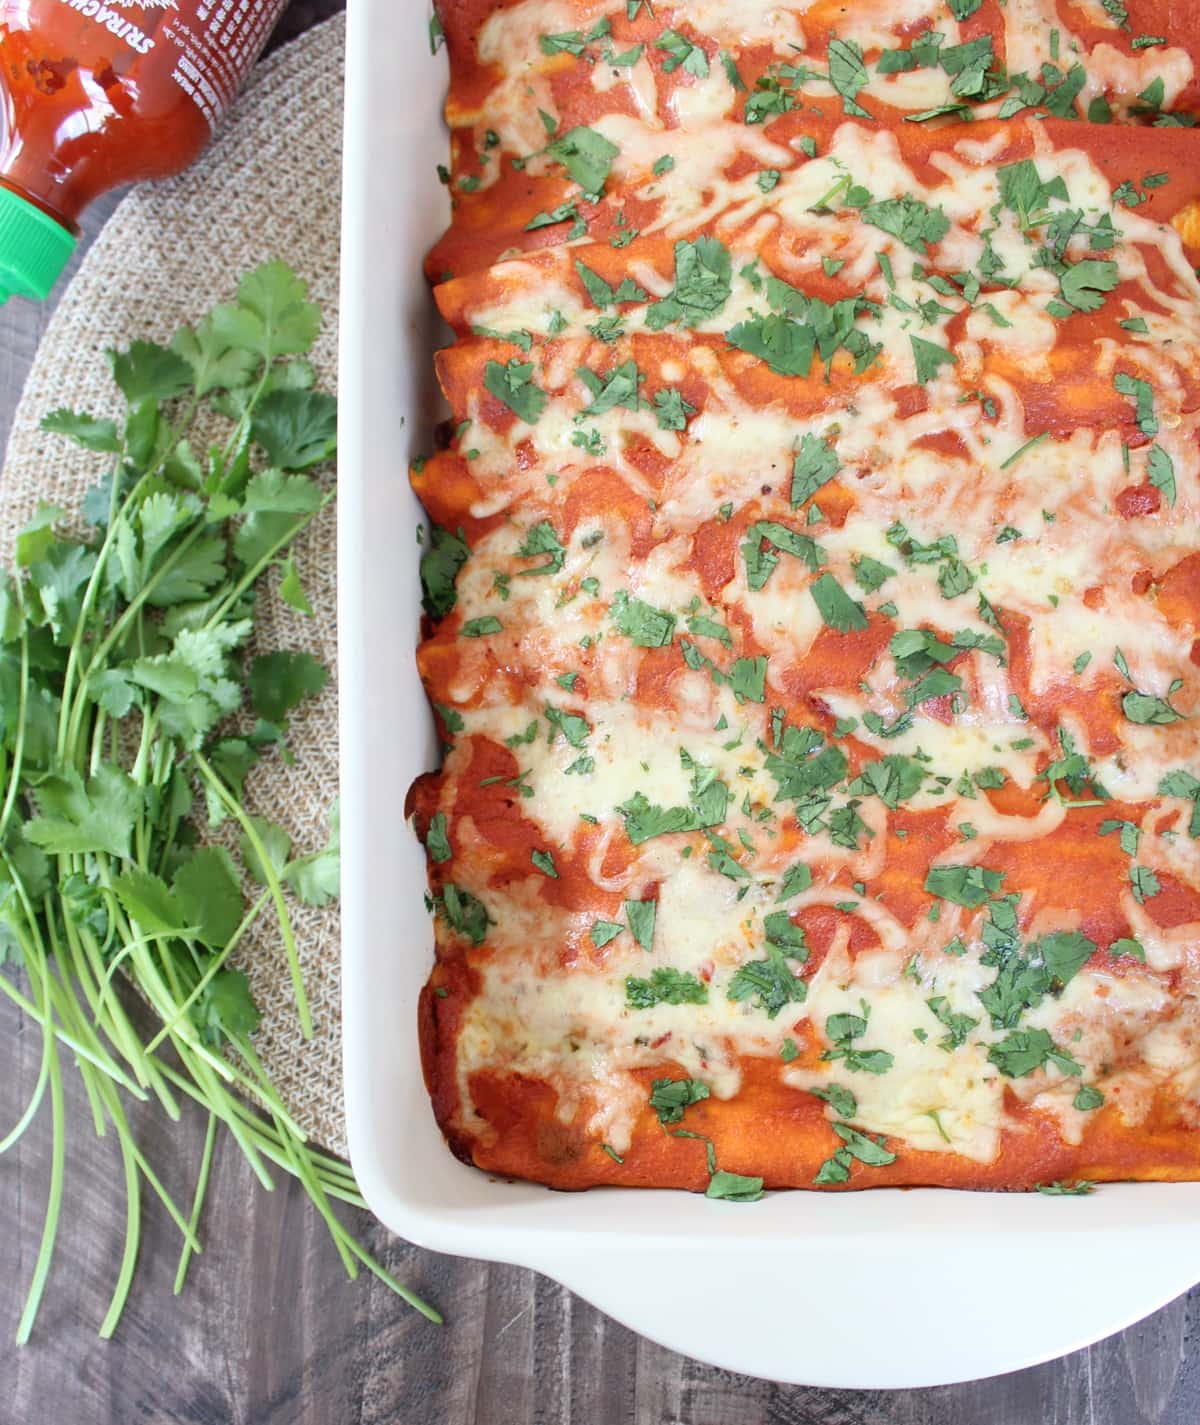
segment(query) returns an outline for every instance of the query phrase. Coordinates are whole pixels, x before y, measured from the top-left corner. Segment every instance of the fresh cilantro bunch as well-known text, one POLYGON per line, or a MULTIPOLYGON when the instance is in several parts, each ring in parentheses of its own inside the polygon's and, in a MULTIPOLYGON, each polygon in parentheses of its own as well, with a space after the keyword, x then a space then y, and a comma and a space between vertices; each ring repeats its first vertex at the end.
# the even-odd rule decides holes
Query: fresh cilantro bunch
POLYGON ((249 813, 242 794, 248 773, 263 758, 287 757, 287 716, 329 676, 307 652, 277 652, 247 660, 261 580, 269 574, 290 606, 312 614, 288 547, 333 495, 309 472, 332 458, 336 447, 336 400, 316 390, 307 360, 322 319, 303 282, 282 263, 270 263, 243 277, 235 303, 218 306, 166 347, 141 341, 108 357, 126 408, 119 422, 65 409, 46 417, 43 428, 110 457, 107 473, 84 497, 70 533, 67 510, 43 506, 17 539, 14 573, 0 572, 0 968, 0 989, 42 1028, 42 1067, 27 1109, 0 1147, 12 1147, 49 1094, 53 1133, 51 1180, 42 1243, 17 1337, 29 1338, 55 1245, 65 1162, 62 1054, 70 1054, 84 1080, 98 1133, 113 1129, 122 1156, 127 1198, 126 1249, 102 1336, 114 1331, 130 1287, 137 1252, 142 1182, 161 1198, 185 1240, 175 1289, 181 1288, 196 1234, 216 1132, 224 1125, 268 1189, 272 1163, 297 1176, 322 1214, 350 1273, 361 1260, 427 1315, 436 1316, 373 1262, 333 1216, 331 1201, 361 1202, 348 1166, 310 1148, 271 1084, 252 1045, 260 1017, 245 976, 230 960, 264 911, 276 917, 303 1033, 312 1029, 288 907, 290 897, 320 907, 339 893, 336 811, 327 847, 296 855, 288 832, 249 813), (138 1147, 126 1117, 126 1098, 156 1101, 173 1120, 188 1097, 208 1111, 209 1128, 191 1211, 173 1203, 138 1147), (239 851, 200 843, 205 822, 239 851), (131 982, 143 1007, 121 991, 120 980, 131 982))

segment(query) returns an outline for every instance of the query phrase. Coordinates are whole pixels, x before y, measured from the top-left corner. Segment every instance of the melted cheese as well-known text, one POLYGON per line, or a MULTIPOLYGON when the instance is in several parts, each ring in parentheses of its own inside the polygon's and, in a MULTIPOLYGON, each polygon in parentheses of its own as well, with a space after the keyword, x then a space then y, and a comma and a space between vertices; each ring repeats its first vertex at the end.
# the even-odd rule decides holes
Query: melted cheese
MULTIPOLYGON (((1200 1118, 1200 922, 1162 926, 1132 868, 1200 894, 1200 845, 1188 835, 1192 801, 1160 792, 1164 775, 1196 765, 1195 617, 1155 587, 1194 548, 1200 501, 1198 284, 1177 231, 1118 204, 1092 139, 1056 149, 1048 129, 1031 128, 1038 178, 1067 190, 1043 200, 1050 218, 1112 223, 1111 248, 1073 236, 1059 256, 1110 263, 1096 301, 1147 327, 1130 333, 1063 308, 1064 276, 1046 257, 1043 220, 1026 230, 1001 194, 1002 132, 980 140, 955 127, 917 163, 898 129, 845 122, 813 159, 739 119, 740 98, 721 63, 660 85, 648 58, 617 68, 592 58, 591 96, 625 95, 592 124, 613 145, 612 192, 646 209, 626 270, 653 300, 673 290, 654 239, 718 238, 733 275, 718 309, 656 331, 644 300, 620 306, 621 331, 603 348, 587 331, 599 316, 572 273, 586 246, 502 262, 471 288, 464 325, 532 333, 535 382, 548 398, 537 419, 495 419, 492 391, 473 368, 455 411, 468 491, 461 513, 480 526, 456 583, 452 659, 434 691, 463 721, 439 787, 457 850, 444 874, 485 903, 494 920, 477 955, 440 930, 479 978, 456 1044, 462 1119, 471 1119, 471 1076, 484 1068, 550 1083, 560 1121, 624 1153, 646 1114, 645 1073, 668 1064, 733 1102, 755 1058, 798 1094, 835 1084, 854 1093, 852 1124, 897 1148, 990 1164, 1033 1113, 1079 1145, 1096 1110, 1076 1106, 1079 1084, 1100 1084, 1122 1122, 1136 1129, 1160 1101, 1200 1118), (1105 925, 1119 922, 1146 955, 1136 968, 1099 957, 1023 1009, 1019 1031, 1048 1033, 1057 1053, 1024 1074, 1005 1073, 1005 1039, 982 1005, 997 968, 983 962, 986 906, 931 899, 900 847, 905 836, 929 836, 939 868, 1024 867, 1031 842, 1052 859, 1099 796, 1064 797, 1047 778, 1069 743, 1141 838, 1127 883, 1096 885, 1105 925), (826 382, 781 377, 722 339, 767 315, 766 275, 808 290, 866 297, 855 327, 881 349, 863 373, 840 352, 826 382), (565 864, 586 845, 586 896, 547 896, 537 862, 491 874, 500 855, 474 817, 468 776, 477 741, 510 747, 521 772, 509 816, 565 864), (764 958, 785 875, 801 863, 813 879, 782 902, 793 917, 836 918, 794 999, 772 1013, 756 994, 730 993, 741 969, 764 958), (954 691, 922 702, 892 638, 903 632, 989 644, 946 657, 954 691), (628 807, 689 808, 698 777, 722 781, 729 801, 719 825, 640 838, 628 807), (786 796, 785 722, 846 757, 846 773, 786 796), (926 246, 866 218, 851 183, 879 203, 914 200, 944 214, 946 232, 926 246), (765 520, 817 541, 817 568, 787 551, 755 589, 742 545, 765 520), (641 402, 585 415, 594 395, 578 368, 607 371, 631 359, 648 375, 641 402), (797 510, 788 499, 796 453, 817 439, 836 451, 838 473, 797 510), (660 969, 694 977, 704 1001, 633 1007, 626 983, 660 969), (1140 440, 1133 394, 1120 424, 1090 410, 1134 372, 1152 387, 1156 428, 1140 440), (888 1055, 886 1073, 856 1068, 829 1037, 831 1015, 866 1019, 858 1048, 888 1055), (650 397, 666 384, 704 389, 683 429, 663 428, 650 397), (631 637, 614 614, 621 593, 674 622, 666 637, 631 637), (532 578, 520 542, 538 525, 565 532, 552 567, 532 578), (640 947, 614 906, 648 898, 658 905, 652 949, 640 947), (1120 713, 1128 691, 1163 700, 1188 720, 1136 723, 1120 713), (857 778, 886 757, 912 782, 891 801, 857 778), (969 302, 959 291, 990 255, 1004 276, 969 302), (823 606, 816 579, 834 579, 859 610, 823 606), (973 1019, 954 1046, 941 1019, 973 1019), (946 354, 931 372, 921 361, 921 342, 946 354), (780 1053, 795 1038, 812 1051, 794 1063, 780 1053), (1021 792, 1020 814, 987 791, 1021 792), (624 925, 597 947, 595 921, 624 925), (889 567, 861 584, 863 559, 889 567), (1143 493, 1155 473, 1158 508, 1143 493)), ((523 0, 486 21, 477 52, 503 76, 489 100, 506 117, 503 144, 536 153, 532 100, 554 117, 552 75, 567 62, 541 52, 537 37, 619 14, 623 5, 523 0)), ((806 4, 698 0, 674 18, 717 45, 804 54, 806 4)), ((1085 93, 1130 93, 1162 73, 1168 104, 1192 79, 1187 53, 1171 47, 1126 56, 1103 44, 1091 50, 1085 93)), ((1012 869, 1003 889, 1019 896, 1022 947, 1092 923, 1012 869)), ((857 6, 852 32, 868 51, 934 14, 948 45, 960 38, 942 5, 857 6)), ((1038 71, 1051 27, 1038 0, 1011 0, 1004 17, 1008 69, 1038 71)), ((861 96, 912 110, 947 101, 948 76, 933 69, 871 78, 861 96)), ((830 85, 812 78, 800 94, 824 100, 830 85)), ((535 155, 525 169, 534 184, 550 166, 535 155)))

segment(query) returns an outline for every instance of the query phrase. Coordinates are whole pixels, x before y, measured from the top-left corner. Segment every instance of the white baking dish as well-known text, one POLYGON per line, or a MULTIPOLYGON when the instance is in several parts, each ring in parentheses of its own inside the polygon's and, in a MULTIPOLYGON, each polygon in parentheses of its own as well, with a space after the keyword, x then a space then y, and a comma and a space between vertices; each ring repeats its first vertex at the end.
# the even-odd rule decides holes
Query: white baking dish
POLYGON ((421 257, 447 218, 446 196, 434 173, 447 148, 440 117, 446 66, 427 54, 427 7, 405 0, 349 0, 342 309, 339 591, 342 779, 344 1035, 348 1128, 354 1167, 371 1208, 394 1232, 435 1250, 522 1264, 551 1275, 633 1328, 673 1348, 732 1369, 787 1381, 834 1386, 899 1387, 952 1382, 1011 1370, 1072 1350, 1141 1318, 1200 1279, 1200 1185, 1115 1186, 1087 1198, 885 1190, 847 1195, 778 1193, 751 1207, 675 1192, 596 1191, 574 1195, 492 1180, 453 1159, 434 1124, 419 1067, 415 1007, 432 955, 423 854, 402 815, 406 790, 435 754, 432 726, 415 668, 420 510, 406 482, 408 459, 425 448, 439 405, 429 360, 437 329, 421 270, 421 257))

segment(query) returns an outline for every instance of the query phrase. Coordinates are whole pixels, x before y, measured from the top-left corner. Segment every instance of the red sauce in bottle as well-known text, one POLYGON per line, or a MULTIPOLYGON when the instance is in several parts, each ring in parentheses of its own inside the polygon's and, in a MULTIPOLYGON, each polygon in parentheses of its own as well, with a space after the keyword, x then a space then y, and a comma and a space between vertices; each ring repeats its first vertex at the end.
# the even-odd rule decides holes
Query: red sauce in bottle
POLYGON ((132 182, 177 174, 199 155, 262 49, 288 0, 0 0, 0 302, 12 293, 43 297, 71 253, 79 214, 97 196, 132 182))

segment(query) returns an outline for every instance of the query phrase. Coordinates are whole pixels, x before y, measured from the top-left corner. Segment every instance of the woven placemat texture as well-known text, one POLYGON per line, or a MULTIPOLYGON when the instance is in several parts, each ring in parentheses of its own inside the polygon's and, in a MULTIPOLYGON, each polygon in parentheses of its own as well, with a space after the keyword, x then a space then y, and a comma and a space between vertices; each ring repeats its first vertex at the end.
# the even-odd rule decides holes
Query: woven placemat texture
MULTIPOLYGON (((264 60, 203 160, 180 179, 133 191, 107 224, 63 298, 41 344, 18 408, 0 486, 0 562, 11 563, 14 535, 43 501, 73 509, 104 464, 40 429, 42 415, 62 405, 104 416, 117 413, 119 401, 102 352, 141 337, 163 342, 218 302, 231 299, 240 274, 265 260, 284 259, 305 279, 327 319, 313 356, 319 386, 333 389, 336 366, 344 21, 339 15, 264 60)), ((249 976, 264 1018, 255 1045, 292 1115, 317 1142, 345 1154, 340 1028, 339 921, 336 906, 319 911, 293 903, 294 925, 314 1021, 314 1035, 305 1042, 298 1027, 287 967, 274 921, 263 916, 238 961, 249 976)), ((292 766, 269 756, 247 784, 251 809, 287 827, 302 852, 324 845, 327 814, 337 794, 337 702, 333 678, 323 693, 301 708, 291 721, 292 766)), ((330 505, 297 542, 295 558, 316 616, 306 619, 281 602, 272 587, 263 601, 254 650, 305 649, 332 670, 336 653, 335 512, 330 505)))

